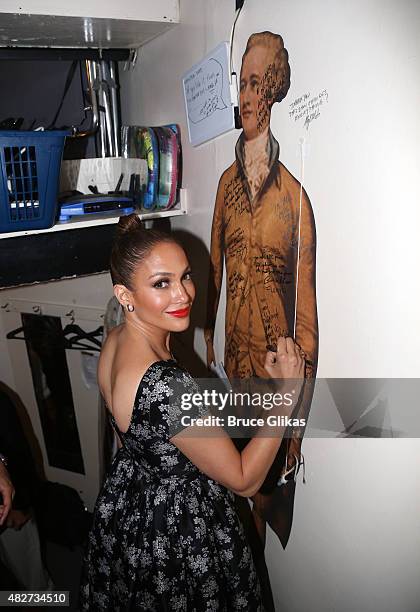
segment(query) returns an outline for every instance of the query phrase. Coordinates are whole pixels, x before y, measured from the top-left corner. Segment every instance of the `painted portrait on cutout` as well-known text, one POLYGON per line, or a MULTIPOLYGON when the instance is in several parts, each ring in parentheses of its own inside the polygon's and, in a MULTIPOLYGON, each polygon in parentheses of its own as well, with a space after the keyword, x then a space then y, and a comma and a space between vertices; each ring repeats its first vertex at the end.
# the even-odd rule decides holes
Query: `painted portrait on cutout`
MULTIPOLYGON (((226 266, 225 369, 229 378, 268 377, 264 365, 267 347, 276 346, 278 336, 292 336, 299 345, 305 358, 305 378, 315 378, 318 352, 318 330, 315 279, 315 257, 316 245, 315 224, 311 203, 305 190, 279 159, 279 144, 270 128, 272 106, 286 97, 290 86, 290 67, 288 54, 281 36, 270 32, 261 32, 250 35, 243 55, 240 76, 240 114, 243 128, 236 145, 234 162, 222 174, 218 186, 212 224, 207 324, 205 331, 208 365, 215 360, 213 344, 214 332, 222 282, 223 262, 226 266)), ((292 430, 284 440, 265 484, 254 498, 253 514, 260 536, 265 542, 265 522, 269 523, 285 548, 289 537, 292 523, 295 486, 294 475, 301 460, 301 430, 292 430)), ((304 393, 298 416, 304 417, 308 415, 312 395, 310 385, 304 393)))

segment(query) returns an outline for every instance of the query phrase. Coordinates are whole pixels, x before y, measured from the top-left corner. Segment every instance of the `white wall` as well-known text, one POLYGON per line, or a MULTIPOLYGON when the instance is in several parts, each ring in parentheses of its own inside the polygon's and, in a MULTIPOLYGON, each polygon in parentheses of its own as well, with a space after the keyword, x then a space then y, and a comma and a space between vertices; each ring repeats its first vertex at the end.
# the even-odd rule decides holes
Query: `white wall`
MULTIPOLYGON (((248 35, 266 29, 283 35, 292 66, 292 85, 287 98, 273 109, 272 130, 281 144, 281 160, 299 177, 298 140, 304 135, 310 144, 304 182, 314 209, 318 234, 317 283, 320 332, 319 377, 414 377, 419 374, 420 358, 416 340, 419 323, 420 278, 416 265, 420 258, 420 210, 416 188, 419 163, 420 92, 419 7, 417 0, 355 0, 346 3, 329 0, 247 0, 236 30, 235 61, 237 72, 248 35), (329 96, 319 118, 312 122, 308 131, 288 117, 289 103, 309 90, 313 96, 326 88, 329 96)), ((271 531, 268 535, 267 558, 277 609, 292 612, 322 611, 413 612, 419 608, 420 590, 416 568, 420 566, 419 493, 415 478, 420 466, 418 440, 341 440, 305 439, 304 450, 307 466, 307 485, 298 484, 293 532, 285 552, 271 531)), ((234 11, 234 0, 181 0, 181 25, 143 47, 135 70, 122 76, 124 123, 154 125, 177 121, 183 132, 184 185, 188 190, 190 215, 174 222, 209 245, 212 214, 218 177, 234 158, 235 131, 195 149, 188 144, 180 76, 222 40, 228 40, 234 11)), ((224 299, 220 306, 216 350, 222 359, 224 299)), ((201 330, 196 331, 196 350, 205 357, 201 330)))
MULTIPOLYGON (((413 345, 412 333, 420 324, 420 312, 416 304, 420 296, 420 275, 416 274, 415 264, 420 258, 420 243, 417 238, 420 216, 416 195, 416 181, 420 155, 417 139, 420 128, 418 105, 420 96, 418 27, 420 10, 418 0, 368 0, 355 0, 345 5, 329 0, 308 3, 303 0, 247 0, 237 25, 234 54, 237 72, 247 38, 252 32, 267 29, 282 34, 290 56, 292 83, 287 99, 273 107, 272 128, 281 145, 281 159, 296 176, 300 177, 299 138, 305 136, 310 146, 305 166, 305 186, 311 199, 316 219, 318 241, 317 281, 320 333, 319 376, 415 377, 420 369, 420 354, 413 345), (289 103, 309 90, 312 95, 324 89, 328 90, 328 102, 307 132, 302 123, 288 118, 289 103)), ((190 216, 174 222, 208 241, 218 176, 234 158, 234 144, 240 132, 235 131, 197 148, 192 148, 188 142, 180 78, 184 71, 222 40, 229 39, 234 3, 211 0, 185 1, 181 3, 181 25, 145 46, 134 71, 123 74, 123 120, 127 123, 158 124, 173 121, 180 123, 183 131, 184 185, 189 191, 190 216)))

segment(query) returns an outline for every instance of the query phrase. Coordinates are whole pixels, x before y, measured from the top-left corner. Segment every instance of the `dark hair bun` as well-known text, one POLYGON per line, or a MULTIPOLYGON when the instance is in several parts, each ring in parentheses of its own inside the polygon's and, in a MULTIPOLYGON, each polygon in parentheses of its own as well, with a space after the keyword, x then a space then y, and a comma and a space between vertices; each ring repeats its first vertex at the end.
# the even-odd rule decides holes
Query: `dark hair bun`
POLYGON ((133 213, 132 214, 121 216, 117 225, 117 232, 118 236, 122 237, 122 236, 132 232, 143 228, 142 222, 137 214, 133 213))
POLYGON ((137 214, 133 213, 125 216, 121 216, 117 225, 112 248, 110 263, 110 267, 111 277, 113 285, 119 284, 123 285, 132 291, 134 290, 133 281, 133 276, 136 272, 138 265, 142 263, 152 249, 159 244, 163 242, 171 242, 177 244, 183 248, 179 241, 172 235, 155 228, 146 229, 137 214))

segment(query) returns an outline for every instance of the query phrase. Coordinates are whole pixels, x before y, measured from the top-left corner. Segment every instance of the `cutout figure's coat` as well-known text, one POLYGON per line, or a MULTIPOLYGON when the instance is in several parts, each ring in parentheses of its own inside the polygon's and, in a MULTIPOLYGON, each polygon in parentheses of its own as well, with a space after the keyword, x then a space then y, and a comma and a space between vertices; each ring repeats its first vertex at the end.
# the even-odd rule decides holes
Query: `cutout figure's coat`
MULTIPOLYGON (((268 175, 253 199, 244 169, 244 139, 242 134, 236 146, 236 160, 223 174, 219 182, 212 226, 211 253, 212 282, 210 286, 209 305, 211 305, 212 323, 209 329, 214 329, 222 280, 223 258, 226 258, 227 292, 225 327, 226 340, 224 365, 229 377, 244 378, 254 375, 268 377, 264 367, 267 345, 276 345, 279 336, 293 335, 299 211, 299 198, 300 184, 278 160, 279 145, 270 132, 268 140, 269 154, 268 175)), ((318 335, 315 287, 315 229, 311 203, 303 191, 302 207, 299 281, 295 339, 306 354, 306 376, 312 376, 316 360, 318 335)))

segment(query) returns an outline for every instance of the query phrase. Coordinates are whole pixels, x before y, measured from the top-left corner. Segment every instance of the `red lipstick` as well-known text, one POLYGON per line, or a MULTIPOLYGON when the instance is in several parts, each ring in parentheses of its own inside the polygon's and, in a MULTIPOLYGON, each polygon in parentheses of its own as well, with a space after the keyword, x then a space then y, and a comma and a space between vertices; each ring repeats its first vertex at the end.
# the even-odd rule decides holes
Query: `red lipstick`
POLYGON ((190 306, 186 306, 188 307, 182 309, 168 312, 166 313, 179 318, 181 318, 186 317, 189 313, 190 309, 190 306))

